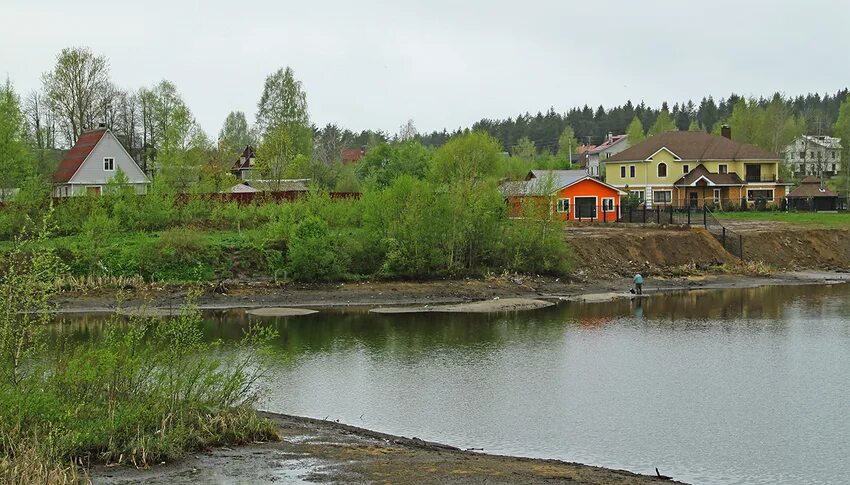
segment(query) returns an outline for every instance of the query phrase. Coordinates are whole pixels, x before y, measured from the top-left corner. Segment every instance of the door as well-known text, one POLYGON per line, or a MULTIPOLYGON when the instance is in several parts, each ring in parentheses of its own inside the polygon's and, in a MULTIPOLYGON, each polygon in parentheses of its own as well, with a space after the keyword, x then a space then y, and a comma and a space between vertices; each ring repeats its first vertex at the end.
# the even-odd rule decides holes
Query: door
POLYGON ((97 196, 101 195, 101 187, 99 186, 88 186, 87 188, 86 186, 87 195, 97 195, 97 196))
POLYGON ((698 192, 691 191, 690 193, 689 191, 689 206, 692 208, 697 208, 698 206, 698 192))
POLYGON ((761 165, 755 164, 747 164, 746 167, 746 182, 761 182, 761 165))
POLYGON ((574 211, 576 219, 597 219, 596 210, 596 197, 575 197, 575 206, 574 211))

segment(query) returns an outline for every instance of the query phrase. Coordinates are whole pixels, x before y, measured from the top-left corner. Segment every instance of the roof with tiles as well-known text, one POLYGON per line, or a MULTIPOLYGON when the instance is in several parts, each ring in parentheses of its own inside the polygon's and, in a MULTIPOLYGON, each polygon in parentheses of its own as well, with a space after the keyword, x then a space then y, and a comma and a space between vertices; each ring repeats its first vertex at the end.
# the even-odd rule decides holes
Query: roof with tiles
POLYGON ((750 144, 740 143, 724 137, 703 132, 679 131, 671 131, 654 136, 623 151, 610 157, 606 162, 644 161, 662 149, 666 149, 676 155, 682 160, 780 160, 782 156, 750 144))
POLYGON ((102 138, 106 134, 108 130, 103 128, 85 132, 81 134, 74 146, 68 151, 58 165, 54 173, 53 178, 54 183, 65 183, 69 182, 91 153, 94 148, 102 138))

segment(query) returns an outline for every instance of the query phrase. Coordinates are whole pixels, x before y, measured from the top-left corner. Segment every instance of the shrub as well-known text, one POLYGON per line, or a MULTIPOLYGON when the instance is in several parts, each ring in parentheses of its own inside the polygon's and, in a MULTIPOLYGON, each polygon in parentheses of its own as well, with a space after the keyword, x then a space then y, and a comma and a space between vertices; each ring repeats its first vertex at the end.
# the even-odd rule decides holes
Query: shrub
POLYGON ((336 253, 334 239, 325 222, 319 218, 311 216, 305 219, 296 226, 290 239, 288 257, 290 270, 294 279, 303 281, 328 280, 339 278, 344 272, 336 253))

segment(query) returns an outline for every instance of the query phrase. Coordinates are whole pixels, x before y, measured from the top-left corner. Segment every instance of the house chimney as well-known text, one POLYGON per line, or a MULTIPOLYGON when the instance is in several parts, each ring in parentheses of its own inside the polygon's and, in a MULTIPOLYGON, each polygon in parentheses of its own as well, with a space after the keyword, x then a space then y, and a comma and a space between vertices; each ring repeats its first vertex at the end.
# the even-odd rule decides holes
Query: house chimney
POLYGON ((613 134, 612 132, 608 132, 607 137, 608 142, 611 142, 613 139, 613 134))
POLYGON ((725 124, 721 126, 721 136, 731 140, 731 127, 727 124, 725 124))

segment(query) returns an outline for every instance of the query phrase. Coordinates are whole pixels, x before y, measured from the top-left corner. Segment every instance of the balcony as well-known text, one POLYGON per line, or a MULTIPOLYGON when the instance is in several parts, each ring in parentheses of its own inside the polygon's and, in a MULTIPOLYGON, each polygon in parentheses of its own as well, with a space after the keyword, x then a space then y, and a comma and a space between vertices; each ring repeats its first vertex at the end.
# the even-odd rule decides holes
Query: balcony
POLYGON ((747 174, 744 180, 748 183, 772 183, 777 181, 776 175, 751 174, 747 174))

